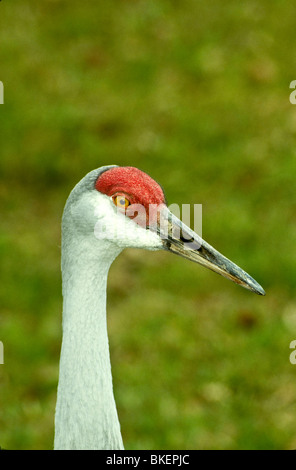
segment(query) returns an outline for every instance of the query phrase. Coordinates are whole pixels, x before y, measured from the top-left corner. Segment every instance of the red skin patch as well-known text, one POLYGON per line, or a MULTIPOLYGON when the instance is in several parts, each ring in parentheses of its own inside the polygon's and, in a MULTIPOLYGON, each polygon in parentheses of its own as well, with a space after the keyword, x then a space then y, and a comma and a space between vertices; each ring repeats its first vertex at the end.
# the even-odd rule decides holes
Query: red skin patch
POLYGON ((165 197, 162 189, 159 184, 154 181, 149 175, 134 167, 115 167, 106 171, 100 175, 96 182, 95 187, 98 191, 111 197, 119 195, 122 195, 128 199, 131 205, 126 210, 126 215, 132 218, 135 216, 136 206, 132 207, 134 205, 140 205, 145 208, 146 220, 141 220, 141 217, 136 217, 136 223, 147 226, 157 222, 157 211, 156 206, 166 204, 165 197), (149 208, 150 210, 150 221, 149 218, 149 208))

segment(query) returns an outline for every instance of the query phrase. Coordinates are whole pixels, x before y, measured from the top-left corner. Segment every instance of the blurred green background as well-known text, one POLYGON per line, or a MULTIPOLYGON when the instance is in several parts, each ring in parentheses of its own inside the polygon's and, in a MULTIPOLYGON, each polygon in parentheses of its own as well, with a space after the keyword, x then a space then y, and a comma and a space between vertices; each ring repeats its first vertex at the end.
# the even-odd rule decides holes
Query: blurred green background
POLYGON ((53 445, 53 425, 61 336, 60 220, 65 201, 72 187, 90 170, 108 164, 138 166, 164 185, 169 203, 203 203, 203 238, 255 277, 268 292, 263 299, 192 263, 167 253, 126 250, 111 266, 108 289, 108 324, 115 393, 126 449, 296 449, 295 402, 296 392, 295 367, 289 361, 289 343, 296 338, 295 238, 296 108, 289 101, 289 83, 296 78, 295 33, 295 4, 281 1, 207 2, 193 0, 113 1, 3 0, 0 5, 0 76, 5 88, 5 104, 0 106, 1 124, 0 172, 1 228, 0 337, 5 349, 5 364, 0 366, 0 446, 9 449, 50 449, 53 445))

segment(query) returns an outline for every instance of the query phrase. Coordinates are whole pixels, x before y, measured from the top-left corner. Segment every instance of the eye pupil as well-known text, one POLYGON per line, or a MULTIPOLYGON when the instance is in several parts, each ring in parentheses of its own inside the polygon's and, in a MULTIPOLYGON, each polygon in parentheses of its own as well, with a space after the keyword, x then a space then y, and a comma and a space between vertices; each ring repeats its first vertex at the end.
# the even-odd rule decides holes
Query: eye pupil
POLYGON ((130 201, 126 198, 122 196, 115 196, 113 199, 114 202, 116 206, 118 206, 122 208, 126 208, 130 205, 130 201))

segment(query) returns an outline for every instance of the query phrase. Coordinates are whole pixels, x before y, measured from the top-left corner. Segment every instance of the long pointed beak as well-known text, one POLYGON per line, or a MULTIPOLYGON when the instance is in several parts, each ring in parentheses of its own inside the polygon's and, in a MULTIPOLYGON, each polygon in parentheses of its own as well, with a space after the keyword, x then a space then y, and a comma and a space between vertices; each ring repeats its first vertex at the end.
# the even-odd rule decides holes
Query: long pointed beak
POLYGON ((265 291, 257 281, 239 267, 216 250, 175 216, 166 208, 162 210, 160 223, 158 227, 158 232, 162 239, 163 243, 165 249, 192 261, 200 264, 236 283, 247 289, 252 291, 260 295, 265 295, 265 291))

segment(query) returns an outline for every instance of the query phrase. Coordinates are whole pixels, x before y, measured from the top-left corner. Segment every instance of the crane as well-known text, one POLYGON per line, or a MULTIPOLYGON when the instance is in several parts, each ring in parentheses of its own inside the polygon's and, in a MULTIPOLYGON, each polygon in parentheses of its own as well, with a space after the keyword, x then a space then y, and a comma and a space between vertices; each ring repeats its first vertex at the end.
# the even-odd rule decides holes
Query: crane
POLYGON ((162 187, 146 173, 134 167, 109 165, 90 171, 74 188, 67 199, 62 218, 62 254, 61 258, 63 307, 63 330, 55 420, 54 449, 98 449, 115 450, 124 448, 116 406, 114 399, 106 317, 106 292, 108 271, 113 261, 125 247, 143 248, 149 250, 166 250, 198 263, 216 272, 242 286, 260 295, 265 295, 263 288, 248 274, 217 251, 169 211, 162 187))

